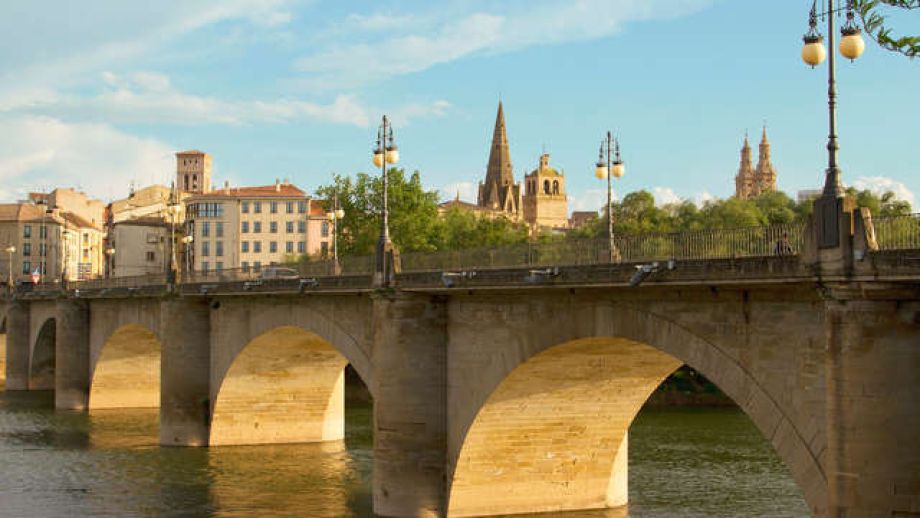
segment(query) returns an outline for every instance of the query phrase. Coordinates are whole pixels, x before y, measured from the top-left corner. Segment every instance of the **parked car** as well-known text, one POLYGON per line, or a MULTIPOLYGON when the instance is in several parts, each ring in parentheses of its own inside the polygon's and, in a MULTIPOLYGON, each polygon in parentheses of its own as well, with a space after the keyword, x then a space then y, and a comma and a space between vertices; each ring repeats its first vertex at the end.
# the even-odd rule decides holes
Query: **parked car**
POLYGON ((299 279, 300 277, 297 271, 290 268, 276 267, 263 268, 260 275, 261 279, 269 280, 278 279, 299 279))

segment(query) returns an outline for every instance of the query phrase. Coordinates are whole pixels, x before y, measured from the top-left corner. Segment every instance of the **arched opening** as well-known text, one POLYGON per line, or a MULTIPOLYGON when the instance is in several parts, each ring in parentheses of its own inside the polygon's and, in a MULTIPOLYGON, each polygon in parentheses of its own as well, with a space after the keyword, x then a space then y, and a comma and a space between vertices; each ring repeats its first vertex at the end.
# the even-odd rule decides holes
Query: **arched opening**
POLYGON ((550 186, 550 181, 548 180, 544 180, 544 194, 549 194, 551 193, 550 186))
MULTIPOLYGON (((615 508, 627 505, 629 498, 629 433, 639 411, 659 385, 684 363, 681 359, 646 344, 622 338, 583 338, 554 346, 535 354, 512 370, 490 394, 462 436, 462 445, 453 458, 453 472, 449 491, 448 514, 453 517, 555 512, 615 508)), ((780 453, 787 464, 791 460, 780 453)))
POLYGON ((146 327, 136 324, 130 324, 119 328, 109 336, 102 347, 92 369, 89 402, 89 410, 114 408, 156 408, 160 406, 160 376, 161 344, 156 335, 146 327))
POLYGON ((554 180, 556 181, 553 181, 553 193, 554 195, 558 195, 559 193, 559 184, 558 180, 554 180))
POLYGON ((221 383, 213 404, 209 445, 273 444, 336 441, 345 438, 345 401, 347 376, 350 388, 368 394, 354 371, 345 369, 349 362, 334 346, 317 334, 296 326, 282 326, 262 334, 248 343, 234 359, 221 383))
POLYGON ((29 390, 53 390, 55 382, 55 359, 56 337, 56 320, 52 318, 47 320, 42 324, 33 347, 30 360, 29 377, 29 390))

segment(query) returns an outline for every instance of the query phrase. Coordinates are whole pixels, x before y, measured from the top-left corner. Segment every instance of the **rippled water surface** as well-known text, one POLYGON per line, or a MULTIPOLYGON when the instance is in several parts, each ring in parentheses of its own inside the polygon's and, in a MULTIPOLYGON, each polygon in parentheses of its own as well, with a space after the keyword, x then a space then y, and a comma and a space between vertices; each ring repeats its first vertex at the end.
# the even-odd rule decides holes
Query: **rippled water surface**
MULTIPOLYGON (((58 516, 177 517, 297 516, 323 518, 371 515, 370 474, 372 465, 371 408, 367 404, 348 408, 345 444, 202 448, 162 448, 157 445, 157 410, 114 410, 87 414, 53 411, 51 393, 0 393, 0 517, 58 516)), ((630 516, 809 516, 808 510, 786 469, 747 418, 736 410, 707 409, 703 410, 644 410, 630 431, 630 516)), ((556 514, 565 518, 623 516, 623 512, 556 514)))

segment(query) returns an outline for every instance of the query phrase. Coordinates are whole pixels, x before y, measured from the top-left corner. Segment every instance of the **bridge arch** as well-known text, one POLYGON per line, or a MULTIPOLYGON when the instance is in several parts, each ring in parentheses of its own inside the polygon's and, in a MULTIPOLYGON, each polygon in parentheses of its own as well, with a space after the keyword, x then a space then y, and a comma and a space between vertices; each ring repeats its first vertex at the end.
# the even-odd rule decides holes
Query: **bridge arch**
POLYGON ((116 408, 156 408, 160 406, 161 356, 161 343, 156 334, 146 326, 139 324, 127 324, 119 326, 106 337, 92 364, 90 376, 89 410, 116 408))
POLYGON ((498 353, 501 359, 480 370, 486 379, 470 398, 475 404, 462 404, 449 430, 449 457, 448 516, 465 516, 508 514, 614 507, 627 504, 627 481, 628 429, 638 411, 659 384, 684 363, 704 374, 738 404, 772 445, 796 481, 812 511, 819 515, 825 504, 826 478, 819 457, 810 450, 808 441, 782 407, 735 356, 666 317, 614 302, 597 302, 590 305, 573 305, 567 313, 553 316, 559 321, 571 323, 531 332, 498 353))
POLYGON ((28 384, 29 390, 53 390, 55 383, 56 318, 47 318, 38 329, 31 353, 29 367, 29 380, 28 384))
POLYGON ((220 380, 213 401, 209 445, 225 445, 334 441, 344 438, 344 371, 350 360, 330 342, 318 334, 296 325, 282 325, 261 333, 246 343, 236 355, 220 380))

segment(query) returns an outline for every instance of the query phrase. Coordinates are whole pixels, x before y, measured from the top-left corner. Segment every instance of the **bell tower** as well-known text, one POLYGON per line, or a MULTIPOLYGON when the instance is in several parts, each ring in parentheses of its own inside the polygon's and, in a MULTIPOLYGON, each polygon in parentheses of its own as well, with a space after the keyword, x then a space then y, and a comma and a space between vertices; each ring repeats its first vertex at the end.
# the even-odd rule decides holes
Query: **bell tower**
POLYGON ((211 180, 212 158, 209 154, 196 150, 189 150, 176 153, 177 164, 176 185, 179 191, 183 192, 200 194, 210 192, 211 188, 211 180))

